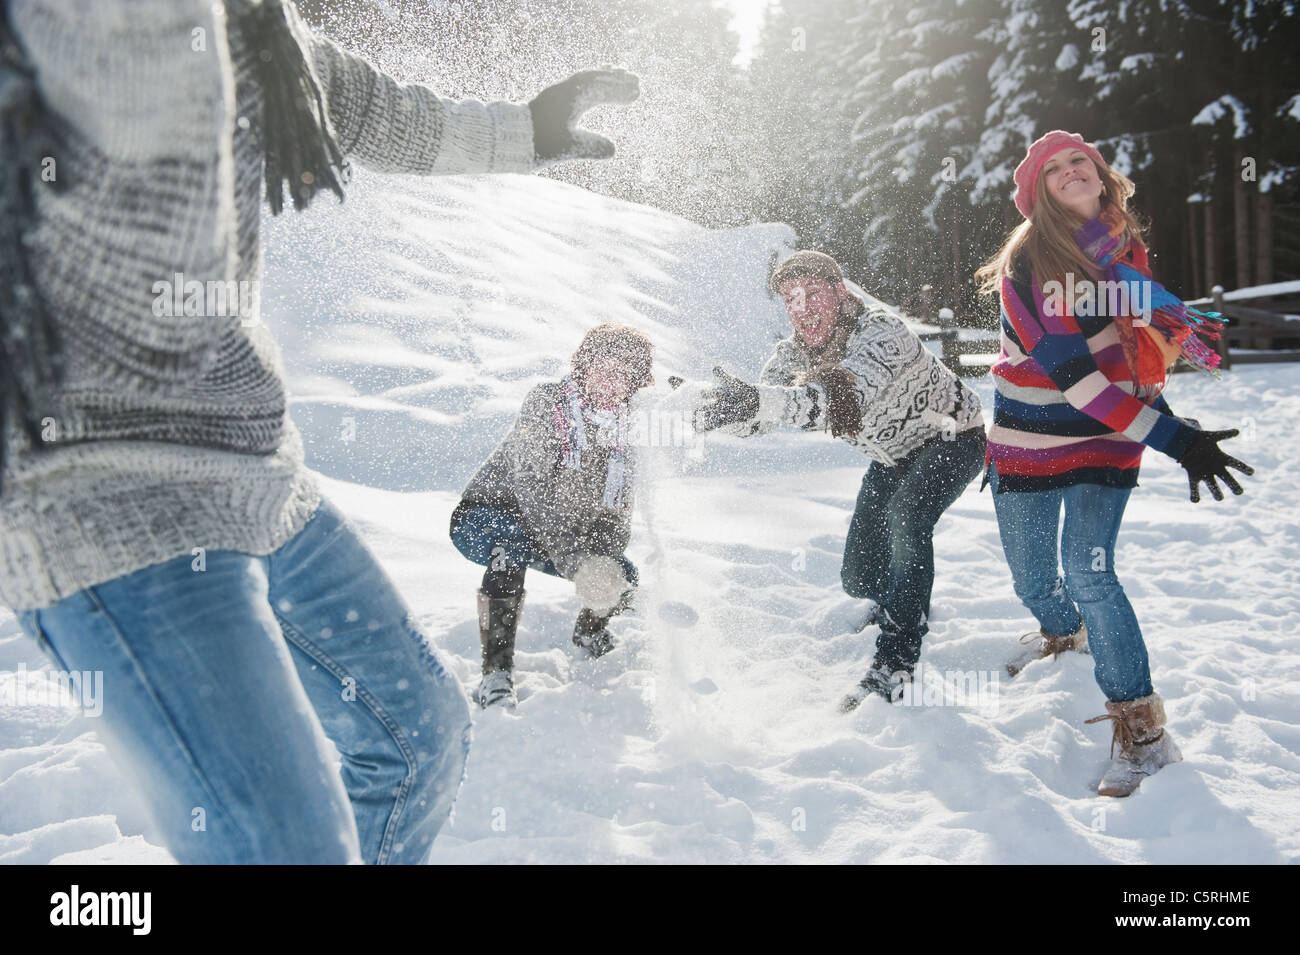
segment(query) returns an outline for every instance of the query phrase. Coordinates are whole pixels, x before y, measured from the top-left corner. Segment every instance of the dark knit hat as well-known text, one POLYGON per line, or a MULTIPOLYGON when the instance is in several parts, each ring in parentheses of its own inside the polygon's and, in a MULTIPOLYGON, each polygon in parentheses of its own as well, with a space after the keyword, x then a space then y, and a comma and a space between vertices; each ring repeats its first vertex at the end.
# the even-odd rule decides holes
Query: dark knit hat
POLYGON ((600 358, 613 358, 628 368, 634 388, 640 388, 653 383, 652 369, 654 346, 646 335, 630 325, 615 323, 604 323, 589 330, 571 359, 573 378, 579 385, 583 384, 590 365, 600 358))

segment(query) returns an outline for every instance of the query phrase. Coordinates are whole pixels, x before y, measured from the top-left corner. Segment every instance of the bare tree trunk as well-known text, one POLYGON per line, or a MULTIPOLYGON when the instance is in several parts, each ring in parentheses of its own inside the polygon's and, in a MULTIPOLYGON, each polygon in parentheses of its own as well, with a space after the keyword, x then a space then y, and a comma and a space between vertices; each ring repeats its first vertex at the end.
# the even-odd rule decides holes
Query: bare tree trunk
POLYGON ((1207 192, 1207 201, 1204 208, 1205 288, 1210 290, 1218 281, 1219 266, 1217 256, 1216 227, 1214 209, 1213 183, 1214 163, 1212 152, 1206 151, 1206 162, 1211 179, 1207 192))
POLYGON ((1233 152, 1233 200, 1235 220, 1235 228, 1234 232, 1236 288, 1244 288, 1251 285, 1250 228, 1249 214, 1250 201, 1246 183, 1243 177, 1242 164, 1245 157, 1242 149, 1238 147, 1233 152))
POLYGON ((1273 245, 1272 200, 1271 193, 1262 191, 1255 195, 1256 252, 1255 269, 1255 283, 1261 285, 1273 283, 1273 245))
MULTIPOLYGON (((1256 192, 1254 198, 1255 210, 1255 282, 1260 285, 1269 284, 1273 281, 1273 242, 1272 197, 1270 192, 1265 191, 1264 183, 1267 173, 1261 168, 1257 173, 1256 192)), ((1259 128, 1259 155, 1261 162, 1272 155, 1273 132, 1277 119, 1274 115, 1273 102, 1273 71, 1265 68, 1262 72, 1259 90, 1260 116, 1263 120, 1259 128)))
MULTIPOLYGON (((1190 276, 1189 289, 1189 297, 1199 297, 1196 293, 1196 287, 1200 282, 1201 277, 1200 244, 1200 238, 1198 228, 1198 213, 1201 203, 1187 202, 1188 218, 1187 242, 1189 247, 1190 276)), ((1207 288, 1204 293, 1208 294, 1207 288)))
POLYGON ((959 308, 961 304, 962 267, 961 254, 960 207, 954 203, 952 214, 951 240, 952 258, 952 268, 948 283, 949 293, 947 301, 948 307, 959 308))

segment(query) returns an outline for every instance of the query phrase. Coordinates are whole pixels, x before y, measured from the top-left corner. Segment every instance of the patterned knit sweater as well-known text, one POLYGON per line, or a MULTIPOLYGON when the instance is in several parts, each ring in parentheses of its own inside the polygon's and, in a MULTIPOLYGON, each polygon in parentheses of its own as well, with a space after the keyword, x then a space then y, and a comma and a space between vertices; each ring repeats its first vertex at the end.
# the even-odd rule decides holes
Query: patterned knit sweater
MULTIPOLYGON (((929 441, 954 437, 958 433, 984 425, 978 397, 895 315, 880 303, 870 299, 848 338, 840 367, 849 372, 861 417, 861 431, 840 436, 874 460, 890 468, 929 441)), ((718 429, 742 436, 762 434, 784 425, 811 430, 828 430, 829 407, 827 389, 819 384, 797 384, 797 378, 813 368, 808 352, 793 336, 780 342, 760 375, 760 408, 754 420, 718 429)))
POLYGON ((1177 459, 1187 447, 1196 430, 1172 413, 1160 392, 1164 383, 1135 387, 1112 317, 1051 316, 1036 300, 1026 266, 1021 262, 1002 301, 1000 357, 991 370, 995 384, 994 419, 986 451, 986 461, 996 464, 999 492, 1047 490, 1083 483, 1130 488, 1136 486, 1142 452, 1148 445, 1177 459))
MULTIPOLYGON (((202 548, 269 554, 304 526, 320 501, 299 434, 288 417, 280 353, 256 314, 158 315, 158 282, 255 282, 260 279, 259 219, 262 196, 261 94, 252 51, 233 15, 248 0, 140 0, 127 4, 82 0, 9 0, 12 27, 36 68, 43 98, 64 127, 55 166, 67 189, 37 195, 38 220, 29 237, 34 272, 62 339, 67 376, 48 422, 47 448, 35 450, 13 420, 5 423, 12 450, 0 503, 0 601, 15 609, 39 609, 82 589, 202 548)), ((331 122, 343 153, 374 170, 407 173, 527 172, 533 168, 532 126, 527 104, 442 100, 427 86, 399 84, 328 40, 303 29, 302 41, 326 95, 331 122)))

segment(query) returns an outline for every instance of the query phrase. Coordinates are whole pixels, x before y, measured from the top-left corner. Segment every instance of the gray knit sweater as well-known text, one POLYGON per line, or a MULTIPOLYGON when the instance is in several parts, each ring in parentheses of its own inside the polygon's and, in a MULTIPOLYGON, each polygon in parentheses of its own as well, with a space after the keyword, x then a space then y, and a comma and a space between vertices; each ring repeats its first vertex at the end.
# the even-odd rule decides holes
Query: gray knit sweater
MULTIPOLYGON (((0 499, 0 601, 15 609, 39 609, 82 589, 202 548, 269 554, 303 527, 320 501, 299 434, 288 417, 280 353, 256 314, 204 300, 205 315, 170 314, 158 283, 260 280, 259 218, 262 196, 261 96, 252 52, 233 18, 210 0, 10 0, 12 26, 36 67, 43 99, 66 126, 55 166, 68 189, 37 195, 38 221, 29 241, 37 279, 62 338, 67 375, 46 426, 48 449, 34 449, 12 421, 5 423, 13 450, 0 499)), ((339 145, 347 156, 377 171, 426 174, 529 171, 534 168, 531 117, 526 104, 442 100, 427 86, 398 84, 366 62, 303 28, 303 44, 319 78, 339 145)))
POLYGON ((627 448, 624 506, 615 508, 602 505, 609 451, 600 444, 598 431, 585 422, 588 444, 576 469, 561 466, 561 438, 555 422, 557 404, 562 403, 562 383, 545 383, 531 389, 512 428, 466 486, 462 499, 463 508, 486 505, 517 515, 524 530, 545 553, 563 577, 571 579, 584 559, 594 555, 617 557, 623 554, 629 544, 636 477, 635 448, 627 448))

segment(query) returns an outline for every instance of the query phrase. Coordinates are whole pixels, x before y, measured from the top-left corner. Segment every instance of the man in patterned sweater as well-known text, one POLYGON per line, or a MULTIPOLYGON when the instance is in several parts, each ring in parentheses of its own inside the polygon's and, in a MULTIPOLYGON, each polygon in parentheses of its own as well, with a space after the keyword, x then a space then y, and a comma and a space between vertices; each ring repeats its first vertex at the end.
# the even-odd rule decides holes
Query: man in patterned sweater
POLYGON ((783 298, 795 335, 780 342, 755 387, 715 368, 718 383, 695 414, 696 430, 719 429, 742 436, 761 434, 781 426, 830 431, 873 459, 861 486, 845 545, 841 577, 846 594, 875 601, 873 619, 881 625, 871 669, 841 707, 851 711, 871 692, 893 701, 912 674, 927 630, 934 571, 933 530, 939 518, 981 469, 986 445, 979 399, 893 314, 876 302, 870 307, 847 289, 838 262, 823 253, 801 250, 785 261, 772 275, 769 287, 783 298))
POLYGON ((610 157, 614 143, 575 125, 585 108, 637 97, 637 77, 619 69, 581 72, 524 103, 444 100, 427 86, 400 83, 304 26, 286 0, 3 0, 0 9, 0 219, 0 479, 0 597, 59 669, 102 675, 108 691, 99 728, 117 757, 141 776, 156 833, 181 863, 420 862, 449 811, 465 767, 469 722, 465 695, 354 528, 321 494, 286 406, 281 358, 255 307, 223 308, 214 293, 259 280, 262 183, 273 213, 281 211, 285 186, 298 210, 322 187, 341 195, 349 158, 379 172, 429 174, 528 172, 564 159, 610 157), (184 284, 184 307, 158 289, 184 284))

